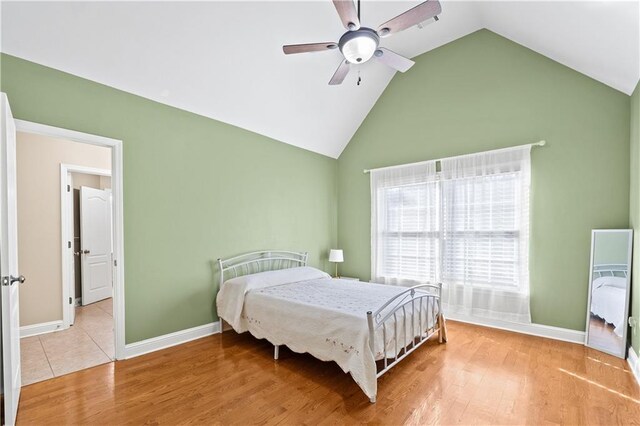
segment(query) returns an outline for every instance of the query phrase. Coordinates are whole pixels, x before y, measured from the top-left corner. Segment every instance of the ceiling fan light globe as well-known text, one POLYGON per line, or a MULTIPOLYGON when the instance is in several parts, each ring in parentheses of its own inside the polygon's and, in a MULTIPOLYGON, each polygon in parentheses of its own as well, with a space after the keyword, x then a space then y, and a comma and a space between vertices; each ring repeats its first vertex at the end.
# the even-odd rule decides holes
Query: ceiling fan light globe
POLYGON ((371 59, 379 44, 379 38, 373 30, 366 28, 361 28, 360 30, 347 33, 342 37, 339 43, 340 50, 347 61, 356 64, 363 63, 371 59))

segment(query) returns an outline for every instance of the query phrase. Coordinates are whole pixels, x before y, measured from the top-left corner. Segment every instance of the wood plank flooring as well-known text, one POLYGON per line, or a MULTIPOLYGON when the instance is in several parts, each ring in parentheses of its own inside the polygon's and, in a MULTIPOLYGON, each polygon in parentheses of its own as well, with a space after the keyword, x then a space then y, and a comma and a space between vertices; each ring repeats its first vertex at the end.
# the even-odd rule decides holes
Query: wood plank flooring
POLYGON ((603 320, 592 314, 589 321, 589 337, 591 346, 608 349, 610 352, 615 353, 621 350, 620 348, 624 347, 623 338, 615 334, 614 330, 615 328, 612 324, 608 324, 603 320))
POLYGON ((282 347, 279 361, 272 360, 273 346, 246 335, 227 332, 129 360, 104 365, 23 387, 17 424, 280 424, 348 424, 361 423, 386 424, 640 424, 640 391, 625 361, 582 346, 449 321, 449 343, 440 345, 435 340, 427 343, 379 380, 378 403, 371 404, 352 379, 335 364, 319 361, 308 355, 296 354, 282 347))

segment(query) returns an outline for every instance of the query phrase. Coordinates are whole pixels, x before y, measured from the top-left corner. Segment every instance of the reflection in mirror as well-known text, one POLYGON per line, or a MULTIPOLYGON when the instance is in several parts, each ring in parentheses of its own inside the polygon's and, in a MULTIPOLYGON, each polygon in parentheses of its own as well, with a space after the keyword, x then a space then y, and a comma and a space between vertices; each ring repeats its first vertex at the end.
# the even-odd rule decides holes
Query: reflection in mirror
POLYGON ((589 302, 586 329, 586 337, 585 344, 590 347, 624 358, 626 354, 627 324, 629 298, 632 234, 632 230, 593 230, 592 235, 589 302))

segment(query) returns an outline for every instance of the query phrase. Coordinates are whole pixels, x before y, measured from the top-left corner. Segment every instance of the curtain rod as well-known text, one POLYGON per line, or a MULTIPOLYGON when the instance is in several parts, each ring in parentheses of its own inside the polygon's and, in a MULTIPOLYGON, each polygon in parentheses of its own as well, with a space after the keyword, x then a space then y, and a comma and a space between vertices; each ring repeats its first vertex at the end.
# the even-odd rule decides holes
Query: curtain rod
MULTIPOLYGON (((367 174, 372 171, 385 170, 408 166, 414 166, 423 164, 435 161, 438 161, 475 154, 480 152, 470 154, 466 154, 455 156, 423 161, 419 162, 398 165, 382 167, 373 169, 364 169, 363 173, 367 174)), ((541 140, 534 143, 526 144, 504 148, 497 149, 488 151, 481 151, 484 152, 496 152, 529 146, 545 146, 546 142, 545 140, 541 140)))

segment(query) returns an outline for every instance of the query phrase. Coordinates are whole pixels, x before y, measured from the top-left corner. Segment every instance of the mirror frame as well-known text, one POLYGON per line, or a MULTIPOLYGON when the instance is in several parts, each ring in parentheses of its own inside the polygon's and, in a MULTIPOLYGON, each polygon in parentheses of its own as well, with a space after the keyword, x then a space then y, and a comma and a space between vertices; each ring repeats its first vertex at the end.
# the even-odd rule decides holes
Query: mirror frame
POLYGON ((620 358, 625 359, 629 345, 627 344, 629 324, 628 325, 629 314, 630 292, 633 242, 633 229, 593 229, 591 232, 591 241, 590 264, 589 276, 588 297, 584 345, 591 348, 595 349, 620 358), (613 232, 629 234, 629 241, 627 255, 627 259, 628 271, 626 279, 625 312, 625 325, 623 335, 623 341, 624 345, 620 352, 614 352, 598 347, 593 346, 589 344, 589 327, 591 312, 592 286, 593 285, 594 253, 596 235, 605 232, 611 233, 613 232))

